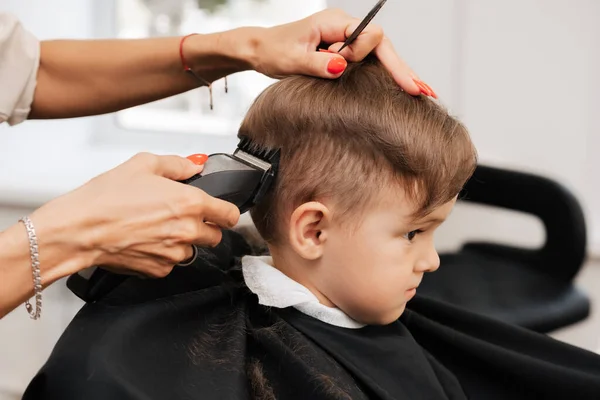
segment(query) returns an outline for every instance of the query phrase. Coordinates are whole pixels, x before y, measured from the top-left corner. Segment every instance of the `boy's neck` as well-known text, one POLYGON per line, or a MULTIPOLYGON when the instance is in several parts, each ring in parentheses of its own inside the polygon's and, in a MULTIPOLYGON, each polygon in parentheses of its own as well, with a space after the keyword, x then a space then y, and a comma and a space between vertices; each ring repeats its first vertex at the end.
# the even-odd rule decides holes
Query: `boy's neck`
POLYGON ((273 266, 291 279, 302 285, 315 295, 321 304, 328 307, 336 307, 336 305, 332 302, 317 288, 318 283, 314 276, 314 272, 320 268, 319 261, 313 261, 304 259, 300 257, 294 252, 287 249, 278 248, 273 246, 268 246, 273 260, 273 266))

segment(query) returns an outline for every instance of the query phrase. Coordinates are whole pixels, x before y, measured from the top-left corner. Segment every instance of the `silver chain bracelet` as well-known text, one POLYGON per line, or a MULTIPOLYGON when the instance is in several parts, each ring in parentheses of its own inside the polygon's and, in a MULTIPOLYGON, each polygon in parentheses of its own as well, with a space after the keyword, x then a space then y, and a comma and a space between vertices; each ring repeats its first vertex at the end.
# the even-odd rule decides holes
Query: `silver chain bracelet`
POLYGON ((33 224, 29 218, 25 216, 18 220, 25 225, 28 236, 29 242, 32 272, 33 274, 34 291, 36 307, 34 312, 33 306, 27 301, 25 302, 25 306, 31 318, 37 320, 41 316, 42 296, 42 286, 40 272, 39 251, 37 238, 33 224))

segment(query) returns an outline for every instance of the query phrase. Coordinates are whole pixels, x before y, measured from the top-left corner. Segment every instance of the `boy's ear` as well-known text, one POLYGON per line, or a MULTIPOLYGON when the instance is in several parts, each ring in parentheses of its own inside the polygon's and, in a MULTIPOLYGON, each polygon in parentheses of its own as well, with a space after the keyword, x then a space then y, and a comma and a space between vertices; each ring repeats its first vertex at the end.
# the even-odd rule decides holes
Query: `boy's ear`
POLYGON ((319 202, 307 202, 295 209, 290 218, 289 229, 289 238, 290 244, 296 253, 305 259, 310 260, 315 260, 321 257, 323 253, 323 246, 327 238, 328 231, 327 230, 331 223, 331 212, 326 206, 319 202))

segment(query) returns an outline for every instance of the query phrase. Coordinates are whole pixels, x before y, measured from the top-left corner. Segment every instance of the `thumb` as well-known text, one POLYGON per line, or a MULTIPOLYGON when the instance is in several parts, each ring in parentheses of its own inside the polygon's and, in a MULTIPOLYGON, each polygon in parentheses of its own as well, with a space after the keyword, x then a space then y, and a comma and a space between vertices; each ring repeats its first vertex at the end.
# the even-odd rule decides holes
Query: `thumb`
POLYGON ((328 50, 320 49, 319 51, 308 54, 305 58, 305 70, 301 72, 306 75, 310 75, 323 78, 337 78, 344 72, 347 66, 347 62, 343 57, 328 50))
POLYGON ((188 158, 187 159, 179 156, 159 156, 156 164, 155 173, 158 175, 169 179, 178 181, 187 179, 202 171, 203 165, 198 165, 192 160, 188 158))

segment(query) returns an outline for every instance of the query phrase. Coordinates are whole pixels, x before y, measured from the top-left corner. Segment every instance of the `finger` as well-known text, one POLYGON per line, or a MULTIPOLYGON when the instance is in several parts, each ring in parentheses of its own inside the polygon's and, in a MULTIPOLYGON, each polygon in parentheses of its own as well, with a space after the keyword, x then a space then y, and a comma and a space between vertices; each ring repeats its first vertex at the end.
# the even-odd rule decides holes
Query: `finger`
POLYGON ((187 244, 180 244, 167 249, 163 252, 162 252, 161 256, 168 264, 172 265, 176 264, 183 263, 188 260, 194 255, 194 251, 191 245, 187 244))
POLYGON ((194 164, 199 165, 204 165, 208 159, 208 156, 205 154, 200 154, 194 154, 187 157, 186 158, 194 163, 194 164))
POLYGON ((200 196, 197 203, 199 206, 198 214, 202 217, 203 221, 211 222, 223 228, 231 228, 236 225, 239 219, 240 215, 239 209, 233 204, 211 196, 195 188, 191 188, 200 192, 200 196))
POLYGON ((178 246, 175 251, 175 248, 171 255, 173 261, 175 265, 180 266, 188 266, 192 264, 197 258, 197 246, 184 245, 182 246, 178 246))
POLYGON ((181 250, 182 252, 180 256, 176 258, 176 263, 184 262, 191 259, 194 256, 195 252, 194 248, 190 245, 184 245, 186 246, 182 246, 181 250))
POLYGON ((297 73, 324 78, 337 78, 344 72, 347 66, 347 61, 341 56, 324 50, 316 52, 312 52, 302 59, 303 63, 297 73))
MULTIPOLYGON (((349 61, 356 62, 363 60, 368 55, 380 44, 384 37, 382 28, 374 24, 369 24, 350 45, 344 48, 339 54, 349 61)), ((346 36, 350 36, 361 22, 359 20, 355 20, 346 30, 346 36)), ((331 50, 337 52, 343 46, 343 42, 338 42, 328 48, 331 50)))
POLYGON ((115 274, 131 276, 144 279, 149 277, 150 275, 148 271, 152 271, 156 269, 157 265, 157 261, 152 258, 144 258, 135 261, 135 267, 131 267, 127 265, 132 265, 130 259, 128 263, 125 259, 120 264, 110 265, 103 265, 99 267, 103 269, 115 274))
POLYGON ((164 262, 152 269, 147 271, 146 274, 148 277, 157 279, 164 278, 169 275, 172 271, 174 267, 173 263, 168 262, 164 262))
POLYGON ((332 43, 343 42, 350 33, 346 34, 346 33, 353 24, 358 25, 356 18, 352 18, 342 10, 327 10, 317 14, 314 17, 316 27, 320 33, 321 40, 327 43, 332 43))
POLYGON ((187 179, 198 173, 203 169, 203 165, 196 164, 195 161, 178 156, 158 156, 154 166, 154 173, 160 176, 177 181, 187 179))
POLYGON ((128 269, 124 267, 117 266, 101 265, 100 268, 114 274, 132 276, 141 276, 142 274, 138 272, 128 269))
POLYGON ((375 49, 375 54, 383 65, 389 71, 396 81, 404 90, 412 95, 417 95, 421 93, 421 89, 414 79, 418 79, 415 74, 397 54, 389 40, 384 37, 380 44, 375 49))
POLYGON ((221 242, 222 238, 222 232, 220 228, 216 225, 208 223, 201 223, 201 226, 199 230, 199 238, 193 243, 202 247, 215 247, 221 242))

